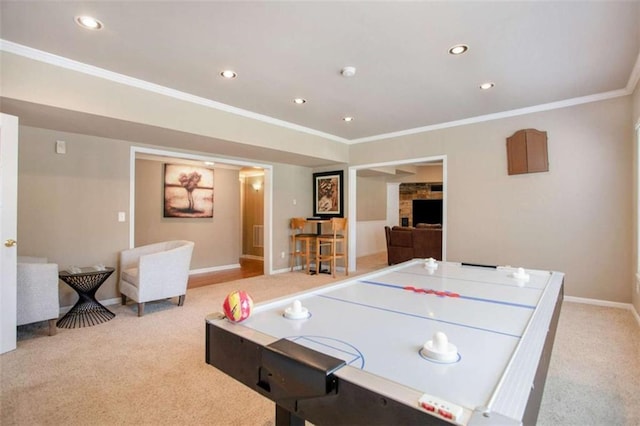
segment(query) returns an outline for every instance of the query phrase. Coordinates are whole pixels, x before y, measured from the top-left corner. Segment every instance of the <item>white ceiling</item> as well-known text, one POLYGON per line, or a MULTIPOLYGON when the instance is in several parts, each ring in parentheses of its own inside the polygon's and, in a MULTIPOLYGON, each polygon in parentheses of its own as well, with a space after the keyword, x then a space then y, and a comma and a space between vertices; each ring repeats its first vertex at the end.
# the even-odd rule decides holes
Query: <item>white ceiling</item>
POLYGON ((636 61, 640 50, 640 1, 424 2, 270 2, 12 1, 1 1, 1 39, 133 77, 323 133, 343 142, 363 142, 384 134, 407 131, 547 104, 568 102, 629 94, 638 79, 636 61), (93 15, 105 24, 101 31, 88 31, 74 24, 75 15, 93 15), (457 42, 470 45, 467 54, 455 58, 446 51, 457 42), (235 80, 222 80, 218 72, 231 67, 239 74, 235 80), (356 66, 357 74, 349 79, 339 75, 342 66, 356 66), (493 90, 481 91, 478 85, 488 80, 495 83, 493 90), (294 97, 304 97, 309 101, 302 106, 292 103, 294 97), (350 124, 341 119, 346 115, 356 117, 350 124))

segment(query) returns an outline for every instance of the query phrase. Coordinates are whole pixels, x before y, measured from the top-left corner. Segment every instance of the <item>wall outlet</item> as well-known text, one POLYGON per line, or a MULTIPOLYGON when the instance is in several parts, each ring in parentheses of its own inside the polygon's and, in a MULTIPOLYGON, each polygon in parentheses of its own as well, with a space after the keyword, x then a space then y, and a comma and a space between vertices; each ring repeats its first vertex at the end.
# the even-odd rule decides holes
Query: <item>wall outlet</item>
POLYGON ((285 251, 282 251, 281 254, 281 258, 284 259, 285 257, 285 251))

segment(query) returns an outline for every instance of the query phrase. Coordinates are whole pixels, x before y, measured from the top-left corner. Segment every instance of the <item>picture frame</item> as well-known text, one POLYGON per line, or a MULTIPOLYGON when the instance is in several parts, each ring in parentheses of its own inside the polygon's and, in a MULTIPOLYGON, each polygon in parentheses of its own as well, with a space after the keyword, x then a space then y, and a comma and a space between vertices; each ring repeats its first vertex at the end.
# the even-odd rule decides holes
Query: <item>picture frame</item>
POLYGON ((163 217, 168 218, 213 218, 214 191, 214 170, 204 167, 179 164, 164 164, 164 179, 163 184, 164 200, 163 217))
POLYGON ((344 217, 343 178, 343 170, 337 171, 313 173, 313 216, 325 218, 336 217, 344 217))

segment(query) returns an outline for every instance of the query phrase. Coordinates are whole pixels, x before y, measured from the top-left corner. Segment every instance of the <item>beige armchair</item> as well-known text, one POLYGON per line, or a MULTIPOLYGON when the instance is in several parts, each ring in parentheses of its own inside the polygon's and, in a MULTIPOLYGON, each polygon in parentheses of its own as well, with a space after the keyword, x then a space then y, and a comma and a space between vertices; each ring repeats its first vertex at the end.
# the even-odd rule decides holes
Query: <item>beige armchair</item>
POLYGON ((60 309, 58 287, 58 265, 54 263, 47 263, 47 258, 18 256, 17 261, 17 325, 21 325, 44 321, 49 321, 49 335, 55 335, 57 330, 56 325, 60 309))
POLYGON ((144 303, 150 301, 178 297, 178 305, 182 306, 185 299, 191 259, 194 243, 190 241, 177 240, 152 244, 125 250, 120 253, 120 291, 123 305, 127 304, 127 296, 138 303, 138 316, 142 316, 144 312, 144 303))

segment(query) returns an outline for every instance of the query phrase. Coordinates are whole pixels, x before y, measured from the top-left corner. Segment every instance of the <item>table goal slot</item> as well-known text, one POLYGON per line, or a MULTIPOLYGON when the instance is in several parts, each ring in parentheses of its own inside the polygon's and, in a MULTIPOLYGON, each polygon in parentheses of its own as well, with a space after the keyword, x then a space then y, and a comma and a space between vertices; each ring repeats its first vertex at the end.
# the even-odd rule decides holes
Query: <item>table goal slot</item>
POLYGON ((266 346, 262 352, 260 365, 258 386, 269 393, 276 401, 282 399, 298 399, 324 396, 336 392, 337 386, 337 379, 332 373, 346 364, 345 361, 316 351, 295 343, 287 339, 281 339, 271 344, 266 346))
POLYGON ((462 266, 476 267, 493 269, 497 269, 499 267, 496 265, 492 265, 480 264, 474 263, 462 262, 461 265, 462 266))

